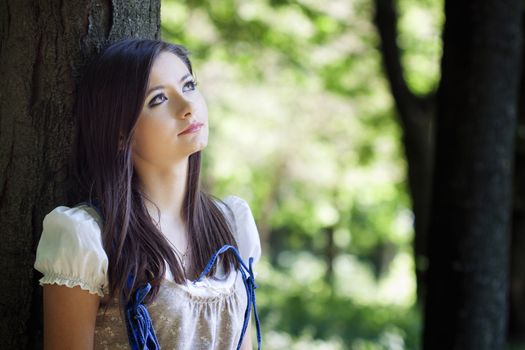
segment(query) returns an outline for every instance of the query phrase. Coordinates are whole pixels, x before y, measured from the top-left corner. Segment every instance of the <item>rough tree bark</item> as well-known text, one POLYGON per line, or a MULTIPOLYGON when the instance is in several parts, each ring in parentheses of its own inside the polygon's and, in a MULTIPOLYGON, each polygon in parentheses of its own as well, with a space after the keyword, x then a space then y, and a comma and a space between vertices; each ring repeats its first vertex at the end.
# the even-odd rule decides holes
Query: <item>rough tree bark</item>
POLYGON ((160 22, 160 0, 106 1, 96 0, 46 1, 12 0, 0 0, 0 150, 0 225, 1 229, 0 266, 3 273, 0 291, 0 343, 4 349, 41 348, 41 290, 38 286, 38 277, 33 268, 36 246, 41 233, 43 216, 57 205, 76 202, 68 190, 70 184, 68 162, 72 140, 73 122, 71 112, 76 80, 85 63, 105 44, 126 37, 155 38, 159 36, 160 22))
MULTIPOLYGON (((525 55, 522 55, 522 61, 521 84, 520 90, 517 135, 515 151, 514 192, 513 219, 512 225, 510 281, 509 338, 509 342, 525 342, 525 254, 522 253, 525 251, 525 68, 525 55)), ((522 29, 525 33, 525 11, 522 14, 522 29)))
POLYGON ((403 132, 403 143, 408 169, 408 182, 414 216, 414 229, 415 233, 414 246, 414 255, 416 266, 417 289, 418 301, 422 303, 425 297, 425 276, 427 269, 428 254, 427 250, 428 220, 432 179, 434 139, 433 134, 433 127, 435 116, 435 92, 433 91, 424 96, 416 96, 410 89, 404 79, 400 56, 400 52, 397 42, 397 16, 394 0, 374 0, 376 9, 374 22, 378 30, 383 63, 397 111, 398 119, 403 132))
POLYGON ((521 59, 521 0, 448 0, 445 7, 444 49, 442 63, 442 77, 438 92, 438 105, 436 129, 436 151, 430 235, 428 295, 425 312, 424 349, 463 349, 496 350, 505 348, 506 330, 510 228, 512 201, 512 179, 519 76, 521 59))

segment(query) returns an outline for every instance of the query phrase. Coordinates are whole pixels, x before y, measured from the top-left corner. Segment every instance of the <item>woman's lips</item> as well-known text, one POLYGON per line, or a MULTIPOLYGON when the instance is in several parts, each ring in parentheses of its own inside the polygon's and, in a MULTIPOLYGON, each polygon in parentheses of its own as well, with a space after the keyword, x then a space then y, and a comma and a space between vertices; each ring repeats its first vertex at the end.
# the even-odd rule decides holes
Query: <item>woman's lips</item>
POLYGON ((203 123, 198 122, 190 124, 186 129, 179 133, 179 135, 182 135, 195 132, 199 130, 205 124, 203 123))

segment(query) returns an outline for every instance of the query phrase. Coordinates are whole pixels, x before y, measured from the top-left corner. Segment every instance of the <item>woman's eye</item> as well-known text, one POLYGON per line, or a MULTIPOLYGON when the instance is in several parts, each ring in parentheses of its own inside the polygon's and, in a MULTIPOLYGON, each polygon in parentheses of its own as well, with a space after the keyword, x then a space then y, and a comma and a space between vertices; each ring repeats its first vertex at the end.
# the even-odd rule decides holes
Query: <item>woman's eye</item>
POLYGON ((183 87, 183 92, 190 91, 192 91, 196 89, 197 83, 195 80, 191 80, 187 82, 186 82, 183 87))
POLYGON ((167 100, 167 97, 162 93, 159 94, 155 96, 150 100, 149 105, 151 107, 153 107, 167 100))

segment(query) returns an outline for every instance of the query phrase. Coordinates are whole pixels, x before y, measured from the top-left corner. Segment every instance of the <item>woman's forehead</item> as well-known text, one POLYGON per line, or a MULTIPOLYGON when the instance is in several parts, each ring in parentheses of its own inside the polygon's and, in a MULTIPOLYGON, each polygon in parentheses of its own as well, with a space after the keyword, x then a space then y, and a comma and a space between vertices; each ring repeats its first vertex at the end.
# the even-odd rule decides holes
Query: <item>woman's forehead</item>
POLYGON ((189 70, 185 63, 176 55, 170 52, 162 52, 155 60, 151 69, 149 83, 150 86, 159 84, 160 83, 166 83, 174 81, 179 82, 183 77, 188 76, 189 70))

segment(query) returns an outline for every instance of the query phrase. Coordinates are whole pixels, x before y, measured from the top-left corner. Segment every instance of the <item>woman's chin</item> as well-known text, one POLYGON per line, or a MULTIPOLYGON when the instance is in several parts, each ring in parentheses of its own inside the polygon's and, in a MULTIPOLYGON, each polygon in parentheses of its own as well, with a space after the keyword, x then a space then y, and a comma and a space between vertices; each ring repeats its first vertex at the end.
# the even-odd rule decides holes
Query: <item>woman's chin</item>
POLYGON ((200 151, 207 147, 208 142, 207 138, 206 140, 199 140, 199 141, 196 146, 196 151, 200 151))
POLYGON ((188 156, 192 155, 192 154, 196 153, 205 149, 207 145, 207 143, 203 143, 195 146, 188 154, 188 156))

